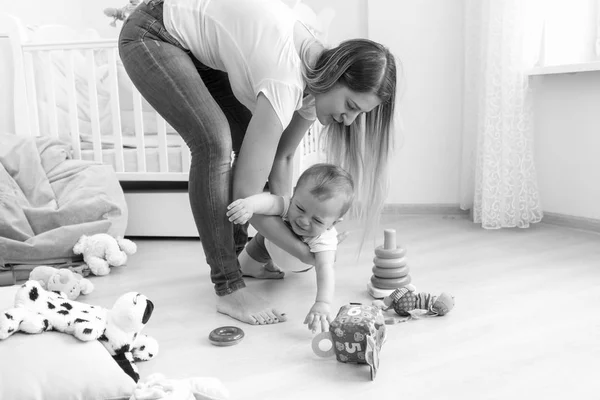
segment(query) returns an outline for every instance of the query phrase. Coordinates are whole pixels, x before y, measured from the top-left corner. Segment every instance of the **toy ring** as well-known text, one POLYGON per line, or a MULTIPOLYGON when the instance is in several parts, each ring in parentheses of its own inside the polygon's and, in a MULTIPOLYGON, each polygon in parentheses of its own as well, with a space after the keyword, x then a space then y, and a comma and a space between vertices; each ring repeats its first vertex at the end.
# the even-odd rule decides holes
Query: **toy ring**
POLYGON ((394 289, 403 287, 407 285, 411 282, 411 278, 409 274, 404 277, 400 278, 392 278, 388 279, 380 278, 373 276, 371 278, 371 282, 374 287, 382 289, 394 289))
POLYGON ((383 259, 392 259, 399 258, 403 257, 406 253, 406 249, 399 247, 388 249, 387 249, 383 246, 378 246, 374 251, 376 256, 383 259))
POLYGON ((333 345, 333 341, 331 337, 331 332, 322 332, 313 338, 312 345, 313 352, 320 357, 329 357, 335 354, 335 351, 333 345), (331 342, 331 346, 326 350, 322 350, 320 347, 320 343, 323 341, 327 341, 331 342))
POLYGON ((218 346, 229 346, 234 345, 238 343, 242 340, 244 336, 244 332, 240 328, 232 326, 225 326, 213 330, 209 335, 209 339, 212 344, 218 346))
POLYGON ((381 268, 396 268, 403 267, 407 265, 408 261, 406 257, 402 257, 393 259, 391 258, 388 259, 376 257, 373 260, 374 265, 381 268))
POLYGON ((383 278, 387 279, 392 278, 401 278, 406 276, 409 272, 408 266, 403 266, 399 268, 382 268, 375 266, 371 269, 374 275, 379 278, 383 278))

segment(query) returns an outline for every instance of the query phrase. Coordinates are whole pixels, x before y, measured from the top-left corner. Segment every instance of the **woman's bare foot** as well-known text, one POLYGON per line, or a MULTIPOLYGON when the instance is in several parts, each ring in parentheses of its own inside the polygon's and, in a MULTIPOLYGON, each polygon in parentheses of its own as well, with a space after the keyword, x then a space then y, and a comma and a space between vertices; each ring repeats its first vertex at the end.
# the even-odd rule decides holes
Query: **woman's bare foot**
POLYGON ((245 249, 239 254, 238 258, 242 271, 243 277, 250 277, 260 279, 284 279, 285 273, 280 268, 271 261, 265 264, 258 262, 248 255, 245 249))
POLYGON ((246 288, 242 288, 228 295, 222 296, 218 296, 217 301, 217 311, 240 321, 253 325, 273 324, 286 321, 286 315, 271 307, 261 298, 252 293, 246 288))

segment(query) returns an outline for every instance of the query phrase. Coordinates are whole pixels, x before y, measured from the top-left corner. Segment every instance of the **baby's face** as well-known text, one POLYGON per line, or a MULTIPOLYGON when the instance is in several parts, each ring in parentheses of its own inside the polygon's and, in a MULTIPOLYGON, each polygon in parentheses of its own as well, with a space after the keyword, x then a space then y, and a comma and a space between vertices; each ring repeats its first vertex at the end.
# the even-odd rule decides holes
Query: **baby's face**
POLYGON ((335 196, 326 200, 320 200, 311 194, 308 187, 304 186, 297 187, 291 200, 287 216, 293 230, 297 235, 304 236, 318 236, 334 225, 339 220, 340 212, 344 204, 343 196, 335 196))

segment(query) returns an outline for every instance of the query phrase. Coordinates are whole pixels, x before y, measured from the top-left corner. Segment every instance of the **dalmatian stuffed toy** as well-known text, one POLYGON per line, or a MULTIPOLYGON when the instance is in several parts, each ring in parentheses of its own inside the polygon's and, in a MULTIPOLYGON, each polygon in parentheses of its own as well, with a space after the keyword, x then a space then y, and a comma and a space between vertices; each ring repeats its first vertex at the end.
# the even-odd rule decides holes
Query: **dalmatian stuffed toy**
POLYGON ((46 291, 38 281, 28 280, 15 294, 15 307, 0 314, 0 341, 19 331, 32 334, 53 330, 73 335, 81 341, 99 340, 125 372, 137 382, 139 377, 134 361, 143 361, 151 359, 157 355, 158 345, 156 340, 140 332, 148 321, 154 308, 153 303, 144 295, 134 292, 127 293, 118 298, 111 309, 104 308, 68 299, 65 293, 46 291))

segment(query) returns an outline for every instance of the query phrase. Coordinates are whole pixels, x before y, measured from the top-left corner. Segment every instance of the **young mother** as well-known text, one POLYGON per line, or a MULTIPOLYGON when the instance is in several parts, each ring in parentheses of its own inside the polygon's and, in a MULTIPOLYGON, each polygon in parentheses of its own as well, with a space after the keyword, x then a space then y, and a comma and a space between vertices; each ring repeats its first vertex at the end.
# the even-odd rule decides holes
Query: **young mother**
MULTIPOLYGON (((327 146, 328 160, 342 166, 352 174, 357 184, 356 202, 366 218, 377 216, 384 198, 386 167, 391 144, 391 122, 394 111, 396 83, 396 68, 393 56, 380 44, 362 39, 347 41, 332 49, 325 49, 281 0, 145 0, 125 21, 119 39, 119 51, 126 71, 141 94, 182 137, 190 149, 192 158, 189 180, 190 203, 217 296, 217 311, 249 324, 267 324, 285 321, 285 314, 268 304, 245 286, 243 275, 263 277, 270 271, 242 271, 236 257, 247 241, 246 227, 230 223, 226 215, 227 205, 234 200, 261 192, 267 181, 272 194, 291 194, 292 164, 294 151, 315 118, 328 127, 327 146), (232 150, 237 156, 232 168, 232 150)), ((307 246, 294 236, 278 217, 256 215, 250 220, 258 231, 274 243, 307 264, 315 263, 307 246)))

